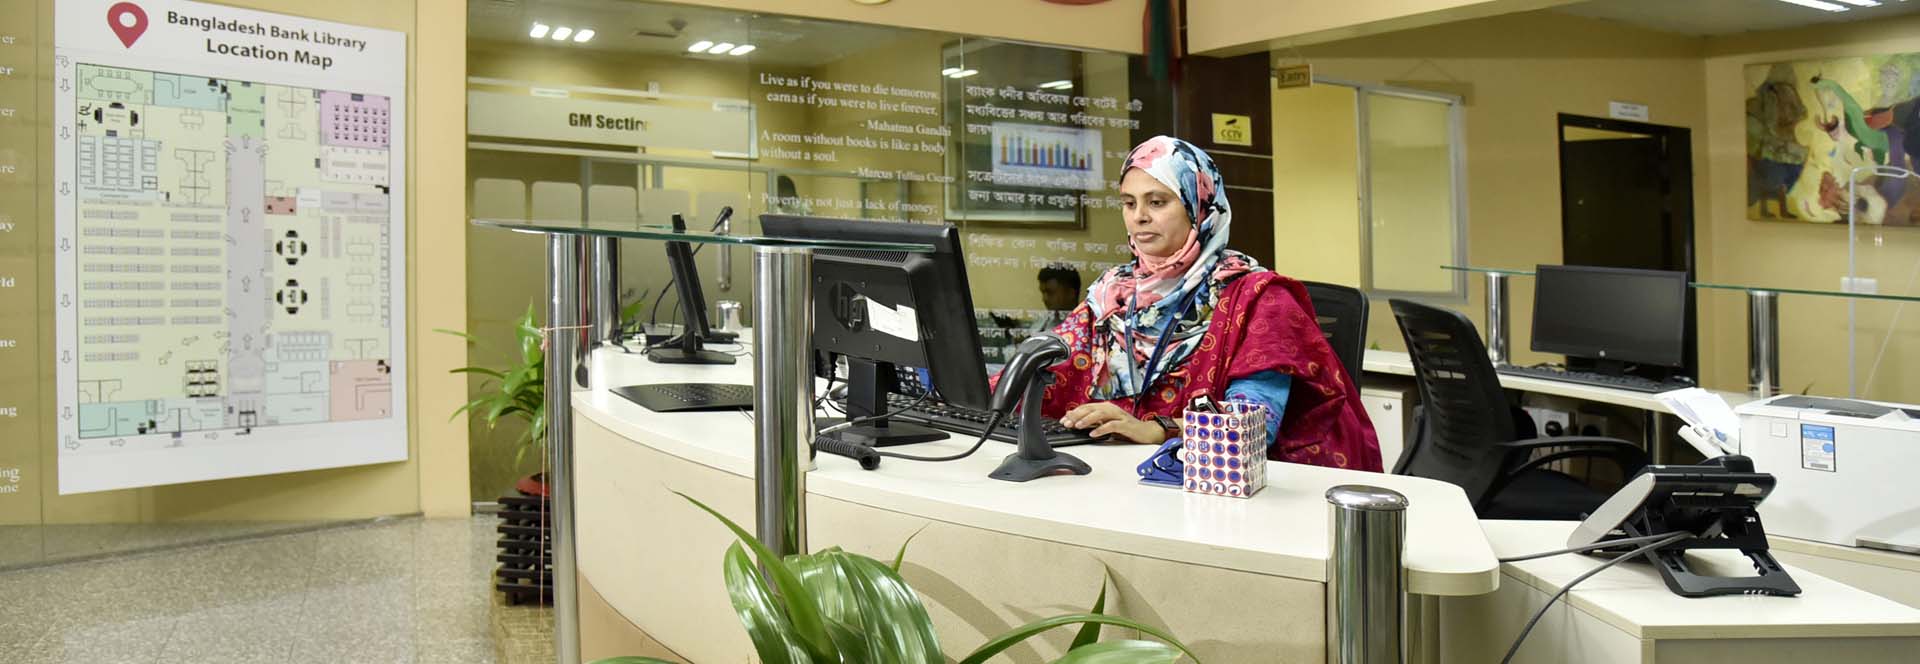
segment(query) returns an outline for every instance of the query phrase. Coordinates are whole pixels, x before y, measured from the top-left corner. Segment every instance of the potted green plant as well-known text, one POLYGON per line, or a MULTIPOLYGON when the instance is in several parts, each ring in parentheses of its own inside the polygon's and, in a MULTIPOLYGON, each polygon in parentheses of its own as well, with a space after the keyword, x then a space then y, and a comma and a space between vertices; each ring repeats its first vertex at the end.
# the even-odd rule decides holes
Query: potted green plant
MULTIPOLYGON (((905 552, 905 542, 891 565, 832 547, 816 553, 780 557, 735 523, 689 495, 678 494, 723 523, 738 539, 726 551, 723 564, 726 589, 760 661, 769 664, 941 664, 948 662, 923 603, 898 574, 905 552)), ((961 664, 982 664, 1015 645, 1051 629, 1075 624, 1082 625, 1067 653, 1055 664, 1152 664, 1173 662, 1183 654, 1197 659, 1185 645, 1159 629, 1132 620, 1104 614, 1105 581, 1091 611, 1038 620, 991 639, 957 662, 961 664), (1162 640, 1098 640, 1102 624, 1130 628, 1162 640)), ((662 659, 627 656, 597 660, 594 664, 668 664, 662 659)))
MULTIPOLYGON (((480 394, 451 414, 456 418, 464 414, 480 418, 491 432, 502 420, 519 419, 526 423, 526 430, 514 442, 516 468, 523 462, 528 453, 540 453, 544 448, 546 428, 545 416, 545 357, 542 332, 538 324, 534 306, 530 303, 526 312, 517 323, 515 333, 517 350, 515 363, 499 369, 477 366, 467 366, 451 370, 451 373, 483 376, 480 394)), ((471 346, 485 343, 467 332, 440 329, 436 331, 464 338, 471 346)), ((545 495, 543 474, 537 473, 529 478, 541 486, 540 495, 545 495)))

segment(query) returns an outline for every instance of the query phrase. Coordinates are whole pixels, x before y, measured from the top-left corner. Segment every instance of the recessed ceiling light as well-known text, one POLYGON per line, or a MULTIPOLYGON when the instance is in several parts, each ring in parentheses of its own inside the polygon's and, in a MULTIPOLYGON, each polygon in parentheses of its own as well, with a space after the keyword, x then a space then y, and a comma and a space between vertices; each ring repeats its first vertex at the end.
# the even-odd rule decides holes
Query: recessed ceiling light
POLYGON ((559 26, 554 29, 551 35, 552 39, 559 41, 565 41, 573 32, 572 28, 565 26, 559 26))
POLYGON ((707 53, 716 55, 725 53, 733 49, 736 45, 729 42, 720 42, 707 50, 707 53))
POLYGON ((1823 0, 1779 0, 1782 2, 1833 12, 1848 11, 1846 6, 1837 4, 1823 0))
POLYGON ((941 75, 946 76, 950 76, 962 70, 962 67, 948 67, 941 70, 941 75))
POLYGON ((544 38, 550 29, 550 26, 538 22, 534 22, 528 35, 535 39, 544 38))
POLYGON ((1073 85, 1070 80, 1057 80, 1040 84, 1038 87, 1045 89, 1070 89, 1073 85))
POLYGON ((1838 0, 1843 3, 1860 7, 1874 7, 1879 6, 1882 4, 1876 0, 1838 0))
POLYGON ((691 44, 686 51, 695 53, 704 52, 715 44, 711 41, 707 40, 701 40, 691 44))
POLYGON ((754 51, 757 47, 751 44, 743 44, 728 51, 728 55, 741 56, 754 51))
POLYGON ((588 28, 586 29, 582 29, 575 33, 573 37, 573 41, 578 42, 586 42, 592 39, 596 33, 593 29, 588 28))
POLYGON ((958 79, 972 76, 980 73, 974 69, 964 69, 949 75, 950 78, 958 79))

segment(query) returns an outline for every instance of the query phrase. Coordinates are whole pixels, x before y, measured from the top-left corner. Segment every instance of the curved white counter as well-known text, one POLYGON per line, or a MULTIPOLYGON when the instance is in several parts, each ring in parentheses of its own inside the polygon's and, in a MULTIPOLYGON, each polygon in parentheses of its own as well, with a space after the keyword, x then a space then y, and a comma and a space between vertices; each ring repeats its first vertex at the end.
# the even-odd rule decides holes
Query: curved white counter
MULTIPOLYGON (((1012 446, 991 441, 971 458, 944 464, 886 459, 877 471, 862 471, 852 460, 823 455, 806 480, 809 548, 835 546, 888 561, 911 536, 902 575, 921 594, 951 656, 963 655, 987 637, 1044 616, 1085 610, 1108 579, 1108 611, 1169 629, 1211 662, 1322 662, 1325 654, 1326 488, 1357 482, 1391 488, 1409 497, 1407 549, 1411 661, 1493 662, 1550 588, 1595 563, 1582 555, 1502 565, 1494 557, 1557 548, 1571 523, 1479 522, 1458 487, 1431 480, 1282 464, 1269 471, 1269 487, 1251 499, 1220 498, 1137 484, 1133 467, 1152 451, 1148 446, 1090 446, 1071 449, 1094 467, 1094 474, 1014 484, 986 478, 1012 446)), ((719 562, 732 534, 670 492, 690 494, 749 527, 753 522, 752 422, 742 412, 658 414, 602 389, 574 393, 577 546, 582 593, 582 652, 588 659, 619 654, 677 656, 691 662, 748 662, 752 651, 725 594, 719 562)), ((1522 662, 1791 662, 1817 652, 1843 653, 1845 661, 1905 661, 1920 643, 1920 612, 1797 568, 1790 570, 1806 592, 1798 598, 1680 598, 1664 590, 1650 569, 1631 566, 1610 571, 1574 592, 1520 651, 1522 662)), ((751 366, 699 367, 648 364, 640 355, 602 350, 590 365, 597 386, 660 382, 750 382, 751 366)), ((1073 630, 1060 630, 1007 653, 1012 661, 1043 661, 1063 650, 1073 630)), ((972 441, 953 440, 896 448, 930 455, 958 451, 972 441)))
MULTIPOLYGON (((810 549, 839 546, 886 560, 916 529, 926 529, 909 550, 906 578, 926 597, 952 649, 974 645, 980 637, 1045 614, 1083 610, 1097 592, 1101 565, 1115 574, 1114 612, 1160 621, 1203 648, 1208 661, 1273 661, 1274 650, 1316 660, 1324 647, 1323 594, 1328 548, 1326 489, 1339 484, 1369 484, 1398 490, 1410 500, 1406 562, 1411 592, 1428 595, 1472 595, 1491 592, 1499 580, 1498 564, 1461 489, 1421 478, 1283 464, 1269 470, 1269 487, 1249 500, 1206 496, 1138 484, 1134 469, 1153 449, 1143 445, 1084 446, 1070 450, 1094 466, 1093 474, 1009 484, 986 476, 1013 447, 992 441, 961 462, 931 463, 886 459, 877 471, 863 471, 851 460, 822 454, 807 480, 810 549), (1225 602, 1187 593, 1217 587, 1225 602), (963 615, 980 604, 996 617, 963 615), (980 579, 942 589, 940 580, 980 579)), ((752 524, 752 422, 741 412, 658 414, 600 388, 574 394, 580 575, 612 608, 670 649, 694 661, 737 661, 747 642, 716 643, 709 620, 731 620, 717 565, 728 539, 718 525, 666 491, 671 488, 697 497, 744 524, 752 524), (675 605, 671 610, 657 600, 671 587, 675 605)), ((750 363, 722 367, 653 365, 637 355, 602 350, 591 363, 596 386, 685 381, 750 383, 750 363)), ((965 449, 972 441, 951 440, 897 448, 914 454, 943 454, 965 449)))

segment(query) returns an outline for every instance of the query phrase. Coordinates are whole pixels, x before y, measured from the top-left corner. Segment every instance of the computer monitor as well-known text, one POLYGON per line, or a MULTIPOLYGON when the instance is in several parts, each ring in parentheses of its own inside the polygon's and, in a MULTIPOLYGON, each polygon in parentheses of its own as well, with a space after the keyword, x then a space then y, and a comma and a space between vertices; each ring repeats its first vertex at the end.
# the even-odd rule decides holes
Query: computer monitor
POLYGON ((1541 265, 1537 271, 1531 347, 1534 351, 1564 354, 1571 358, 1593 359, 1595 369, 1604 373, 1625 373, 1627 364, 1676 369, 1684 364, 1686 314, 1690 296, 1686 272, 1579 266, 1541 265))
MULTIPOLYGON (((704 342, 724 343, 735 339, 735 334, 712 331, 706 313, 706 304, 690 242, 670 241, 664 244, 671 277, 674 282, 684 323, 679 336, 650 348, 647 354, 649 360, 657 363, 680 364, 735 364, 735 358, 728 354, 704 349, 704 342)), ((685 231, 685 220, 677 214, 672 217, 674 229, 685 231)), ((659 297, 668 297, 664 291, 659 297)))
MULTIPOLYGON (((953 225, 908 223, 773 215, 761 216, 761 231, 768 236, 819 239, 927 244, 935 248, 929 253, 874 251, 816 250, 813 265, 815 349, 831 356, 844 356, 848 361, 848 417, 857 419, 886 413, 886 395, 898 387, 898 368, 924 368, 928 388, 944 402, 981 410, 987 407, 990 396, 958 231, 953 225)), ((842 440, 878 446, 942 439, 948 434, 932 428, 880 420, 869 425, 840 431, 842 440)))

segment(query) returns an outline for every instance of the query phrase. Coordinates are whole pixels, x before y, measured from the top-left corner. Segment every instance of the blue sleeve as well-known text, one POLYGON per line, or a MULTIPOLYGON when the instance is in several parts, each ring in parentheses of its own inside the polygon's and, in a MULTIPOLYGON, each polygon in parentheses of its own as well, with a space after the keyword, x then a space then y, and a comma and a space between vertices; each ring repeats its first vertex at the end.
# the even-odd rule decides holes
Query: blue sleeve
POLYGON ((1230 400, 1248 401, 1265 404, 1272 414, 1267 423, 1268 441, 1275 439, 1284 413, 1291 386, 1291 376, 1270 370, 1260 372, 1247 377, 1230 382, 1226 391, 1226 397, 1230 400))

